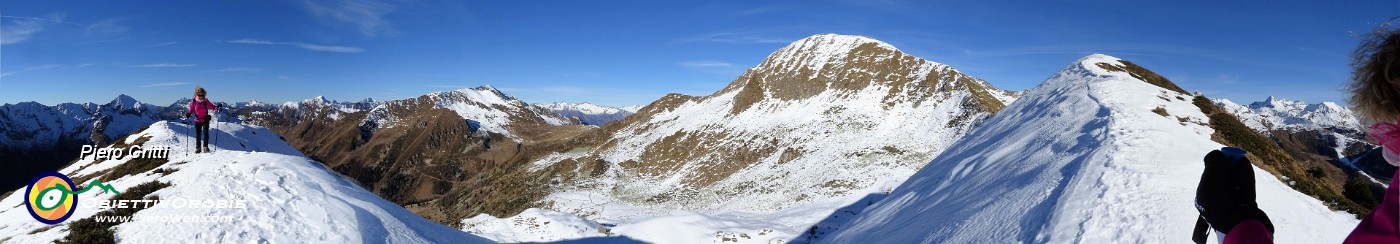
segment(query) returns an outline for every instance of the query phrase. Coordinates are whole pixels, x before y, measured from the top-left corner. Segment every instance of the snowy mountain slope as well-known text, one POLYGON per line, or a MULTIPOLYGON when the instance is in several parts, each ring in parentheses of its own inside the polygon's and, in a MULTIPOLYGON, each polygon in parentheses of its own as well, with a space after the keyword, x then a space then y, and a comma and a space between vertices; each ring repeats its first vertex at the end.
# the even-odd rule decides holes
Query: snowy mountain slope
MULTIPOLYGON (((1119 59, 1103 55, 1092 55, 1071 64, 969 133, 888 195, 885 199, 867 208, 854 219, 818 240, 833 243, 855 243, 875 240, 900 243, 1029 242, 1045 243, 1146 243, 1188 242, 1197 214, 1191 201, 1201 172, 1203 155, 1223 145, 1212 141, 1208 118, 1189 101, 1192 96, 1148 84, 1125 73, 1102 68, 1121 65, 1119 59), (1151 111, 1160 107, 1167 116, 1151 111)), ((1358 221, 1345 212, 1334 212, 1317 200, 1294 191, 1267 172, 1256 168, 1258 201, 1277 227, 1276 240, 1281 242, 1324 243, 1340 241, 1358 221)))
POLYGON ((557 103, 539 104, 533 104, 555 112, 567 118, 574 118, 587 125, 602 125, 608 122, 619 120, 629 115, 634 114, 639 107, 635 106, 631 106, 619 108, 601 106, 585 102, 581 103, 555 102, 557 103))
MULTIPOLYGON (((394 243, 468 243, 488 241, 426 220, 357 186, 304 156, 278 138, 277 134, 264 128, 230 123, 218 123, 219 140, 211 154, 187 154, 191 128, 186 125, 161 121, 150 125, 148 129, 127 137, 124 143, 141 145, 145 148, 160 146, 171 146, 170 159, 150 168, 133 172, 105 182, 122 191, 145 182, 160 181, 171 185, 154 192, 163 202, 131 215, 137 219, 115 226, 115 237, 122 242, 251 242, 296 243, 314 242, 335 243, 385 242, 394 243), (181 198, 188 201, 245 200, 247 208, 176 207, 181 198), (159 218, 199 217, 203 222, 167 222, 159 218)), ((65 238, 74 222, 97 214, 99 209, 79 207, 68 220, 51 228, 32 219, 22 203, 24 194, 13 194, 0 199, 0 238, 5 243, 45 243, 65 238)), ((76 179, 116 173, 138 164, 131 159, 93 160, 89 157, 58 171, 76 179)), ((79 203, 108 199, 113 196, 92 191, 80 194, 79 203)))
POLYGON ((678 236, 700 236, 720 242, 735 235, 747 242, 785 241, 797 235, 832 210, 899 183, 989 115, 1005 106, 1001 102, 1014 96, 951 67, 909 55, 883 42, 863 36, 824 34, 802 39, 772 53, 767 59, 734 80, 729 86, 706 97, 669 94, 625 119, 605 125, 596 133, 581 137, 595 141, 568 146, 532 162, 531 170, 556 177, 552 193, 537 203, 538 207, 576 215, 608 225, 617 225, 612 231, 644 241, 668 242, 678 236), (643 226, 663 226, 678 232, 653 233, 643 226))
POLYGON ((536 208, 530 208, 515 216, 510 217, 503 221, 499 218, 487 214, 483 214, 463 221, 464 229, 473 230, 479 235, 489 235, 484 237, 501 242, 511 242, 552 241, 564 239, 576 239, 592 237, 605 237, 609 235, 607 227, 595 222, 587 220, 571 214, 536 208))

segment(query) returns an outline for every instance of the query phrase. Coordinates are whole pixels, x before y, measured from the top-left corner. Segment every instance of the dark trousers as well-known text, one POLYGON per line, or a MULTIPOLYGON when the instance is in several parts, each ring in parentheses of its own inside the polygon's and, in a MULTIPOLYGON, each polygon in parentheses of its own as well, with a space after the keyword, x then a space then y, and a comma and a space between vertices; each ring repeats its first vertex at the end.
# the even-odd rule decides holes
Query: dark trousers
POLYGON ((196 132, 195 134, 196 140, 196 144, 197 148, 208 148, 209 140, 209 128, 210 124, 209 120, 204 122, 196 122, 195 125, 196 132), (202 145, 202 147, 199 146, 202 145))

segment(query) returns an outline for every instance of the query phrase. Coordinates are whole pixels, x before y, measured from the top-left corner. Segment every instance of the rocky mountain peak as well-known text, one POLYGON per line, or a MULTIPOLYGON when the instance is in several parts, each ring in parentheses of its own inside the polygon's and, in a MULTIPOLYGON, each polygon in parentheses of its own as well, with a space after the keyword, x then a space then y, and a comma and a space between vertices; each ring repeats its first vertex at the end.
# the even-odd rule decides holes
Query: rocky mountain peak
POLYGON ((848 95, 860 91, 881 93, 885 94, 882 104, 889 106, 900 103, 925 101, 945 92, 971 92, 977 97, 976 106, 992 111, 999 110, 1010 96, 980 79, 965 75, 949 66, 920 58, 903 52, 891 45, 872 38, 861 36, 830 34, 819 34, 799 40, 774 52, 763 62, 747 71, 724 89, 711 96, 738 91, 730 114, 736 114, 763 100, 803 100, 831 90, 848 95))
POLYGON ((875 39, 863 36, 832 34, 819 34, 796 41, 774 52, 761 64, 754 69, 765 69, 792 70, 805 68, 819 71, 828 64, 842 62, 857 49, 867 48, 891 51, 899 51, 893 46, 875 39))

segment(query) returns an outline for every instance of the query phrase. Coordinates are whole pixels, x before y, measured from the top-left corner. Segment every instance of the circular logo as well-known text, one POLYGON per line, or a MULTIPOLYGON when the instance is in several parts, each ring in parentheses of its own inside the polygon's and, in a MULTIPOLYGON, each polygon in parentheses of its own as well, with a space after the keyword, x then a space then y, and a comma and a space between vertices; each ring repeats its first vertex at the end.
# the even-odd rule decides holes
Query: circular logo
POLYGON ((58 172, 46 172, 35 177, 25 192, 25 203, 32 217, 45 224, 58 224, 71 216, 77 203, 77 194, 72 194, 77 188, 70 178, 58 172))

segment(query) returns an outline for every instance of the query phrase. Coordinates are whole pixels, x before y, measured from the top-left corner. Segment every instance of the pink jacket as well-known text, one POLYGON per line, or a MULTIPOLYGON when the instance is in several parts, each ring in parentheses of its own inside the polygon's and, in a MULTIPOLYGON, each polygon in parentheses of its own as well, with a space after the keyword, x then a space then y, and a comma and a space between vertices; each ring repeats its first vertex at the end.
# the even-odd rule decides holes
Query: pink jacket
POLYGON ((193 114, 195 122, 201 123, 206 122, 210 119, 209 112, 207 111, 217 109, 217 107, 208 100, 206 99, 202 101, 192 100, 189 106, 190 110, 187 114, 193 114))
MULTIPOLYGON (((1397 193, 1397 181, 1400 181, 1400 171, 1397 171, 1384 195, 1382 202, 1372 213, 1361 222, 1345 240, 1344 243, 1400 243, 1400 202, 1400 193, 1397 193)), ((1273 243, 1273 238, 1262 223, 1256 220, 1245 220, 1232 229, 1225 237, 1222 243, 1273 243)))

